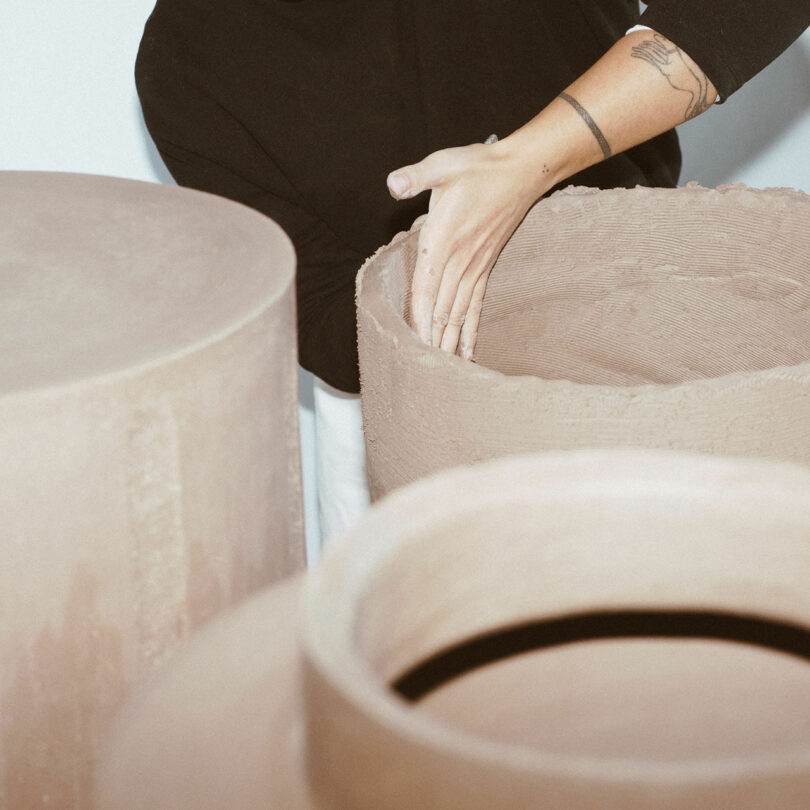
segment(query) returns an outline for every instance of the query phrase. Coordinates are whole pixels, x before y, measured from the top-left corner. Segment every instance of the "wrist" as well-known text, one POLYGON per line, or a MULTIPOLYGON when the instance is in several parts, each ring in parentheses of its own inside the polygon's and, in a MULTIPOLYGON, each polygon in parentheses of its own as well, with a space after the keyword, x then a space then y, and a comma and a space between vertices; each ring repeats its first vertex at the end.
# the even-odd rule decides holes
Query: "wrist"
POLYGON ((505 160, 516 175, 520 177, 527 194, 536 200, 549 190, 579 171, 603 158, 591 141, 583 137, 576 114, 563 100, 556 99, 528 123, 497 144, 503 151, 505 160))

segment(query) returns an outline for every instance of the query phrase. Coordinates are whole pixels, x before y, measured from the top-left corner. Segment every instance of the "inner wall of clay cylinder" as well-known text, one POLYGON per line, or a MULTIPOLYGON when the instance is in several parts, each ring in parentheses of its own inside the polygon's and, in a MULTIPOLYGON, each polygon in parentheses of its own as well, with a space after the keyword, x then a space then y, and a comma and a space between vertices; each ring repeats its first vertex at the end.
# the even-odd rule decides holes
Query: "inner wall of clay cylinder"
POLYGON ((753 197, 745 207, 719 195, 694 196, 650 192, 637 198, 626 194, 621 204, 603 204, 579 212, 575 207, 558 218, 553 229, 537 229, 518 249, 504 254, 504 273, 490 287, 482 316, 476 362, 501 372, 601 385, 669 384, 804 363, 810 359, 810 235, 805 208, 777 204, 765 197, 753 197))
MULTIPOLYGON (((475 358, 478 364, 508 375, 531 375, 545 379, 614 386, 669 384, 804 363, 810 360, 810 235, 805 206, 789 206, 786 198, 763 195, 738 198, 727 195, 640 190, 617 197, 584 195, 555 205, 552 199, 544 216, 533 221, 517 243, 506 248, 492 276, 482 312, 475 358)), ((395 305, 405 315, 407 302, 401 293, 395 305)), ((396 283, 388 288, 396 296, 396 283)))
MULTIPOLYGON (((807 533, 799 521, 761 516, 762 502, 751 508, 729 501, 708 504, 699 495, 691 505, 681 497, 660 497, 641 508, 628 497, 551 500, 538 493, 535 503, 518 496, 459 513, 410 540, 377 574, 361 605, 358 632, 362 652, 378 676, 389 684, 415 665, 460 642, 537 619, 621 609, 684 609, 797 620, 788 607, 796 594, 783 578, 783 564, 774 556, 770 564, 746 553, 769 536, 800 538, 807 533), (718 531, 740 549, 732 565, 718 543, 718 531)), ((600 639, 531 651, 472 670, 443 685, 417 702, 418 710, 453 726, 491 740, 534 747, 552 755, 610 757, 672 762, 777 754, 810 744, 810 662, 781 652, 722 639, 600 639)))

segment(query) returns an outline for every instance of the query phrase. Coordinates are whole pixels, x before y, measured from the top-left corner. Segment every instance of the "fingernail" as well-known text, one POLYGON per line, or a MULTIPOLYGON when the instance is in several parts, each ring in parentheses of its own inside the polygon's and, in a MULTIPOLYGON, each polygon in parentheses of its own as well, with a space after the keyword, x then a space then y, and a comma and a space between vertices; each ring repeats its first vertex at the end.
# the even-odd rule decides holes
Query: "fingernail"
POLYGON ((388 178, 388 186, 392 193, 398 196, 404 195, 408 190, 408 180, 403 174, 393 173, 388 178))
POLYGON ((461 355, 464 360, 473 361, 475 338, 471 339, 463 336, 460 341, 461 355))

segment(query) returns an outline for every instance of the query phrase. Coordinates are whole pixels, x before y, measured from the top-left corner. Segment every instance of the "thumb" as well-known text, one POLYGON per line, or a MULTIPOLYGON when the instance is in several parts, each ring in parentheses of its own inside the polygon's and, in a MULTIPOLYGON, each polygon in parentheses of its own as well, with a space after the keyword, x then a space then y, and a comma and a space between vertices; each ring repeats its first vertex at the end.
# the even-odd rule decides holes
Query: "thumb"
POLYGON ((418 163, 400 168, 390 173, 387 179, 388 190, 393 198, 401 200, 411 198, 428 189, 434 188, 442 182, 442 178, 435 170, 435 162, 429 157, 418 163))

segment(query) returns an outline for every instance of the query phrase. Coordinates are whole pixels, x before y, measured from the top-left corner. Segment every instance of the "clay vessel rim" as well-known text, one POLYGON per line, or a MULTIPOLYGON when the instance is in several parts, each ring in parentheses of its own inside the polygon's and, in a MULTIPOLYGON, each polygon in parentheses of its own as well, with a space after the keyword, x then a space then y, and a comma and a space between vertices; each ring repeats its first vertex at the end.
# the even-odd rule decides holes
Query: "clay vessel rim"
MULTIPOLYGON (((386 288, 390 269, 371 275, 372 265, 385 256, 400 249, 402 242, 415 236, 421 228, 421 224, 408 231, 399 232, 388 244, 383 246, 364 262, 358 274, 356 284, 358 305, 367 296, 383 305, 374 311, 363 304, 364 313, 380 333, 388 333, 408 351, 416 354, 417 362, 421 363, 429 356, 431 368, 444 366, 449 369, 463 369, 465 374, 486 384, 533 386, 547 394, 550 390, 579 391, 596 397, 609 392, 612 398, 632 398, 654 390, 663 393, 676 392, 686 387, 709 391, 728 388, 753 387, 762 381, 774 378, 790 380, 810 376, 810 361, 792 365, 780 365, 758 370, 741 371, 714 377, 690 379, 682 382, 661 384, 653 383, 623 386, 582 383, 564 379, 550 379, 529 375, 509 375, 423 344, 415 332, 392 306, 386 288)), ((583 186, 568 186, 537 202, 530 211, 538 207, 548 207, 561 202, 575 204, 575 200, 597 196, 606 198, 666 192, 682 195, 687 194, 728 196, 741 195, 763 200, 780 199, 810 205, 810 195, 792 188, 755 188, 742 184, 725 184, 712 188, 703 187, 693 181, 677 189, 637 186, 633 189, 621 188, 604 190, 583 186)))
MULTIPOLYGON (((392 539, 389 522, 392 505, 408 511, 410 506, 424 505, 424 496, 434 492, 434 479, 441 478, 458 492, 465 492, 465 483, 486 473, 496 480, 506 468, 517 463, 530 467, 539 454, 526 454, 522 458, 506 457, 455 470, 436 473, 391 494, 373 507, 342 537, 302 583, 298 633, 304 665, 317 678, 330 684, 370 726, 382 726, 413 746, 433 751, 437 755, 449 753, 509 772, 582 777, 605 783, 642 782, 654 785, 679 784, 709 785, 738 780, 743 772, 748 779, 810 773, 810 745, 769 754, 757 754, 700 761, 657 762, 652 760, 555 754, 526 746, 496 742, 451 726, 414 710, 387 685, 352 646, 355 610, 363 596, 363 587, 377 568, 396 556, 402 537, 392 539), (361 538, 376 537, 373 547, 361 538)), ((628 466, 648 465, 653 469, 657 459, 668 459, 684 472, 698 459, 715 483, 730 481, 738 487, 735 499, 749 506, 758 492, 770 501, 781 497, 794 506, 803 500, 810 513, 810 474, 799 465, 756 459, 730 459, 692 453, 634 450, 600 451, 586 450, 543 454, 545 474, 555 465, 604 463, 621 457, 628 466)), ((447 516, 446 507, 436 505, 438 498, 428 508, 413 512, 410 535, 435 524, 437 514, 447 516)), ((703 493, 703 478, 678 490, 687 493, 703 493)), ((644 484, 670 484, 671 469, 664 475, 659 467, 659 482, 645 479, 644 484)), ((613 470, 609 488, 620 486, 622 477, 613 470)), ((568 488, 577 484, 573 481, 563 484, 568 488)))
MULTIPOLYGON (((361 668, 353 668, 337 681, 333 671, 326 675, 319 665, 323 658, 312 653, 311 648, 304 643, 303 648, 308 666, 318 672, 320 678, 338 686, 343 697, 354 704, 355 709, 376 714, 371 725, 380 725, 415 746, 433 751, 438 755, 450 753, 506 772, 528 772, 538 776, 565 776, 605 783, 644 783, 661 786, 688 783, 696 786, 736 781, 742 773, 748 779, 807 774, 810 770, 810 747, 763 755, 718 758, 707 761, 659 762, 637 758, 604 757, 556 754, 525 746, 496 742, 452 727, 424 714, 407 711, 407 705, 383 688, 379 681, 361 668)), ((335 661, 336 665, 352 663, 347 657, 343 662, 335 661)))
POLYGON ((268 251, 284 251, 277 264, 275 286, 260 301, 221 328, 163 352, 136 360, 126 365, 98 371, 52 383, 36 382, 17 388, 0 391, 0 405, 34 396, 60 396, 72 390, 104 385, 150 373, 154 369, 177 361, 225 341, 259 319, 282 299, 296 268, 296 255, 292 242, 280 226, 268 217, 240 203, 209 193, 171 185, 96 174, 16 170, 0 172, 1 177, 27 176, 47 178, 55 175, 67 181, 89 179, 109 181, 111 186, 119 184, 136 184, 142 187, 159 188, 162 195, 187 194, 207 198, 216 205, 232 205, 243 209, 240 215, 259 222, 268 229, 267 237, 268 251))

